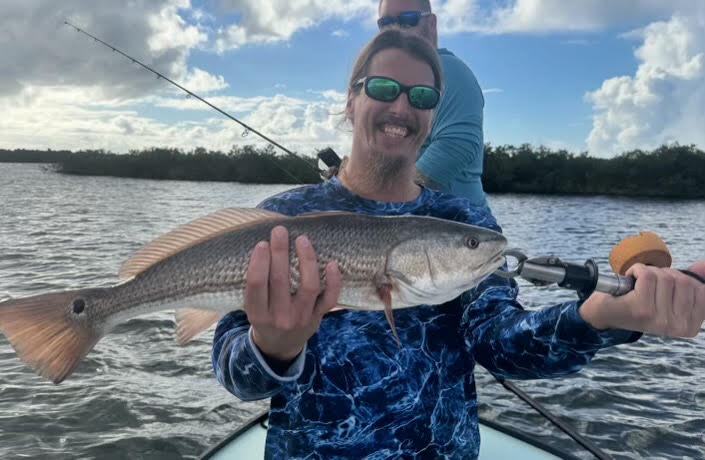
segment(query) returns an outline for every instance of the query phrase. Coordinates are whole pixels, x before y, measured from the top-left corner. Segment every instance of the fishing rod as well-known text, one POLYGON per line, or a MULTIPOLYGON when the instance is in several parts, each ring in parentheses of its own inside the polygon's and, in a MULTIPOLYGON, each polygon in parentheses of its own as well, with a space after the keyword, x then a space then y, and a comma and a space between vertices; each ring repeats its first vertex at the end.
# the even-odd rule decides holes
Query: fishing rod
POLYGON ((611 460, 612 458, 595 444, 583 436, 567 423, 553 414, 537 401, 515 384, 498 377, 493 376, 497 382, 501 384, 506 389, 518 397, 530 406, 546 419, 589 452, 596 458, 600 460, 611 460))
POLYGON ((505 258, 515 258, 517 262, 516 268, 509 270, 499 269, 495 273, 504 278, 511 278, 520 277, 530 282, 536 286, 544 286, 555 283, 560 287, 576 291, 580 299, 585 299, 594 291, 606 293, 616 296, 623 295, 634 289, 634 278, 616 275, 601 274, 596 263, 592 259, 588 259, 583 265, 565 262, 554 256, 543 256, 530 259, 519 249, 508 249, 503 252, 505 258))
MULTIPOLYGON (((495 273, 500 276, 506 278, 520 277, 536 286, 544 286, 555 283, 560 287, 576 291, 580 299, 584 300, 595 291, 617 296, 625 295, 634 289, 635 279, 628 276, 604 274, 600 273, 597 265, 594 260, 589 259, 583 264, 568 263, 555 256, 543 256, 530 259, 519 249, 508 249, 502 254, 506 257, 513 257, 517 259, 517 267, 511 270, 498 269, 495 273)), ((705 284, 705 279, 693 272, 681 268, 680 272, 705 284)), ((650 252, 642 252, 645 259, 649 257, 650 252)), ((659 266, 661 264, 653 263, 649 265, 659 266)), ((648 260, 641 260, 648 264, 648 260)))
MULTIPOLYGON (((123 52, 119 49, 82 29, 68 21, 64 21, 64 24, 70 26, 78 32, 91 38, 95 41, 107 47, 156 75, 158 79, 163 79, 186 93, 202 102, 245 128, 243 134, 243 138, 250 132, 254 133, 263 139, 291 156, 299 159, 315 170, 319 175, 321 171, 293 152, 267 136, 226 112, 195 93, 184 87, 163 74, 155 70, 133 57, 123 52)), ((274 165, 298 183, 304 183, 300 179, 284 168, 272 161, 274 165)))

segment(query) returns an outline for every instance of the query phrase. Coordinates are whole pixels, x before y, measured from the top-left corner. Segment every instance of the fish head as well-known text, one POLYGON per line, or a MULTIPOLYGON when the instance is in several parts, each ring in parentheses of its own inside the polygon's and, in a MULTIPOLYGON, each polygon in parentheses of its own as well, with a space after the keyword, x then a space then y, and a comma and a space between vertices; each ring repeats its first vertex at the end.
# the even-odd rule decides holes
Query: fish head
POLYGON ((475 286, 505 263, 503 252, 507 244, 506 238, 500 233, 486 228, 437 219, 441 222, 436 227, 420 228, 418 234, 409 237, 393 248, 387 256, 386 275, 393 280, 396 293, 394 306, 399 307, 425 304, 436 305, 449 301, 475 286))

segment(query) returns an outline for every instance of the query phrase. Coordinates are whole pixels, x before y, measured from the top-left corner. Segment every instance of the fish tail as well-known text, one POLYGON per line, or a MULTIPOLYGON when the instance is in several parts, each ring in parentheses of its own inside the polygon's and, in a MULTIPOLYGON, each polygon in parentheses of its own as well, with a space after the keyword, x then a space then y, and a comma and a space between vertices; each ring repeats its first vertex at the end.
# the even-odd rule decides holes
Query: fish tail
POLYGON ((69 305, 76 297, 77 290, 67 292, 47 294, 20 299, 7 301, 0 303, 0 330, 7 338, 21 359, 38 374, 58 384, 71 374, 79 363, 103 335, 71 317, 69 305))

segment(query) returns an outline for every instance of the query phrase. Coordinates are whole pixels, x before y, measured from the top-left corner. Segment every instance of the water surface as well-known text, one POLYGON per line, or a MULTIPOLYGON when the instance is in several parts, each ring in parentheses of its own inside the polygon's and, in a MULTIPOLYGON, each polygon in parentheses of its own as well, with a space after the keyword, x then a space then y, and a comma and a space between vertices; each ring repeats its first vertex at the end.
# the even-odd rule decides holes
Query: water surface
MULTIPOLYGON (((40 379, 17 359, 6 339, 0 335, 0 459, 38 458, 165 459, 194 458, 261 409, 267 402, 243 403, 216 384, 210 362, 211 331, 183 348, 174 344, 172 315, 166 312, 130 320, 102 340, 67 381, 57 386, 40 379)), ((185 222, 224 207, 257 205, 262 199, 291 186, 263 186, 226 183, 161 181, 67 176, 52 173, 42 165, 0 164, 0 299, 30 295, 52 290, 114 284, 119 265, 143 244, 185 222)), ((663 458, 674 459, 705 457, 705 336, 690 340, 670 340, 648 335, 638 342, 601 352, 583 372, 560 379, 517 382, 523 389, 610 454, 619 459, 663 458)), ((592 257, 607 271, 607 258, 612 247, 622 239, 642 231, 655 231, 667 241, 678 268, 705 257, 705 201, 661 201, 604 197, 566 197, 523 195, 490 195, 489 202, 512 246, 522 248, 530 256, 553 254, 576 263, 592 257)), ((590 459, 574 442, 564 436, 480 369, 477 376, 482 415, 529 432, 536 438, 590 459)), ((523 282, 520 299, 527 308, 540 308, 575 297, 570 292, 554 288, 534 288, 523 282)))

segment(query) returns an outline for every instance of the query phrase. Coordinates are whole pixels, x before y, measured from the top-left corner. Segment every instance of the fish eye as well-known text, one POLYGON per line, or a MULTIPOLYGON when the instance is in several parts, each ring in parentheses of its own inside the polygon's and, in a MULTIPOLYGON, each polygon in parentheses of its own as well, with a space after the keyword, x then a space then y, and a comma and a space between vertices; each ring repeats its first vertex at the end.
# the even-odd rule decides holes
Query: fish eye
POLYGON ((84 312, 86 305, 86 303, 84 299, 79 298, 74 300, 72 305, 73 307, 73 313, 79 315, 84 312))
POLYGON ((467 237, 466 242, 465 241, 467 247, 471 249, 476 249, 479 245, 480 243, 478 239, 474 237, 470 236, 471 237, 467 237))

